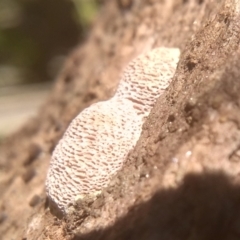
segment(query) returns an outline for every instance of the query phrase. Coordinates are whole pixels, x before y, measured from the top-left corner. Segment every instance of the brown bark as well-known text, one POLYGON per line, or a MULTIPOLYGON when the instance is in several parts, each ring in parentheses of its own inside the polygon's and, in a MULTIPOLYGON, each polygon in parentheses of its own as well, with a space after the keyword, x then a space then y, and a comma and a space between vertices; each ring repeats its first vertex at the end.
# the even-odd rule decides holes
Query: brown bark
POLYGON ((209 1, 190 0, 186 1, 175 0, 169 1, 109 1, 104 5, 86 43, 75 50, 67 61, 46 103, 39 112, 38 116, 27 123, 25 127, 2 144, 1 149, 0 167, 1 172, 0 187, 1 197, 0 204, 0 232, 4 239, 23 237, 31 239, 239 239, 240 201, 239 172, 240 120, 239 106, 240 100, 240 63, 239 59, 240 19, 240 4, 239 0, 209 1), (52 215, 45 201, 44 181, 52 150, 72 118, 80 111, 94 102, 109 98, 119 79, 120 72, 130 59, 142 52, 157 46, 179 47, 183 52, 173 81, 166 93, 159 98, 143 128, 142 135, 136 147, 130 154, 123 169, 112 180, 110 184, 96 201, 89 199, 76 203, 71 213, 60 220, 52 215))

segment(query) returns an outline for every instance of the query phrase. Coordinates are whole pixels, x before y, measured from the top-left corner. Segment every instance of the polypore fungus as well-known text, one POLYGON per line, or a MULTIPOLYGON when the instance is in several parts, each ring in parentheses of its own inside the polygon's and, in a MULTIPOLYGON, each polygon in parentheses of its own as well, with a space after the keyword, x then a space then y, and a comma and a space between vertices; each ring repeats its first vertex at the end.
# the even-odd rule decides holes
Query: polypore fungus
POLYGON ((135 145, 140 136, 145 117, 149 115, 150 111, 156 100, 165 90, 168 86, 174 74, 180 54, 179 49, 162 47, 154 49, 145 54, 141 55, 130 63, 124 72, 114 97, 107 101, 99 102, 92 105, 84 110, 73 120, 60 141, 54 150, 47 175, 46 186, 47 195, 58 207, 61 211, 66 212, 67 208, 70 203, 74 202, 77 197, 83 197, 86 195, 94 195, 101 191, 103 187, 107 186, 111 178, 122 166, 129 152, 135 145))

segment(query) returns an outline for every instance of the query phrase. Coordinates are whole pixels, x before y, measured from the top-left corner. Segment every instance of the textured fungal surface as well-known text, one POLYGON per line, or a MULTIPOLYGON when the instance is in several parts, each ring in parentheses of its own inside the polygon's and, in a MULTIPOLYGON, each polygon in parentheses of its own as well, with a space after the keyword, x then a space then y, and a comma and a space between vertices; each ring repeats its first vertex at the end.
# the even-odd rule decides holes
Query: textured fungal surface
POLYGON ((73 120, 55 149, 52 156, 46 182, 46 188, 47 194, 52 201, 57 205, 59 209, 65 212, 69 204, 73 202, 79 197, 83 198, 86 195, 96 195, 102 188, 107 186, 111 178, 122 166, 129 152, 135 145, 140 136, 145 117, 149 115, 150 111, 156 100, 168 86, 174 74, 180 54, 179 49, 162 47, 154 49, 145 54, 141 55, 130 63, 124 72, 114 97, 107 101, 99 102, 92 105, 83 111, 73 120))
POLYGON ((164 47, 154 49, 146 54, 142 55, 136 59, 130 62, 123 74, 123 76, 120 82, 117 90, 114 97, 124 98, 130 100, 133 104, 136 110, 139 115, 148 116, 156 100, 164 90, 168 87, 169 83, 172 78, 176 68, 180 54, 179 49, 175 48, 162 48, 164 47))

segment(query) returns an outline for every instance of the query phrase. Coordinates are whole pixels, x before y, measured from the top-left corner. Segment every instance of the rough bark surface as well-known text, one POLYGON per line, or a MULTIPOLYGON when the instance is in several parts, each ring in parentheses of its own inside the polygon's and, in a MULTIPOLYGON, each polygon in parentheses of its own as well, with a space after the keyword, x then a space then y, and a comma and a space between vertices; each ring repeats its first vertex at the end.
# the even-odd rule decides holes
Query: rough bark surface
POLYGON ((27 123, 25 127, 1 144, 0 154, 0 234, 3 239, 130 239, 240 239, 240 95, 240 51, 239 47, 240 31, 240 0, 215 1, 209 0, 178 0, 156 1, 152 0, 118 1, 107 0, 100 12, 99 16, 86 42, 71 54, 57 80, 51 95, 39 112, 38 116, 27 123), (158 46, 180 47, 182 54, 174 79, 167 91, 159 98, 143 128, 142 134, 135 149, 131 152, 123 168, 112 180, 110 184, 96 200, 85 199, 76 203, 67 216, 62 217, 49 208, 44 191, 44 182, 52 150, 73 117, 90 104, 110 97, 118 83, 121 71, 132 58, 143 52, 158 46))

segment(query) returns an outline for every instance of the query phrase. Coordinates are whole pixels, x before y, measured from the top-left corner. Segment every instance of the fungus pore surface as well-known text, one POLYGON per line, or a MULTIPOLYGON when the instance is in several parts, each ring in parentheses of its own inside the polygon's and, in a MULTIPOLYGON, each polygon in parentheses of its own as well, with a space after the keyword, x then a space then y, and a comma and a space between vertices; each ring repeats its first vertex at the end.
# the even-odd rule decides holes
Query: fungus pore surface
POLYGON ((129 152, 135 145, 140 136, 145 117, 149 115, 150 111, 157 99, 165 90, 168 86, 174 74, 178 61, 180 53, 179 49, 160 47, 152 50, 138 57, 131 62, 124 71, 118 87, 114 96, 107 101, 99 102, 92 105, 81 112, 71 123, 56 147, 53 153, 48 172, 46 182, 46 192, 51 201, 53 201, 62 212, 66 212, 69 204, 74 202, 78 198, 82 198, 86 195, 95 195, 99 193, 103 187, 107 186, 111 178, 122 166, 129 152))

